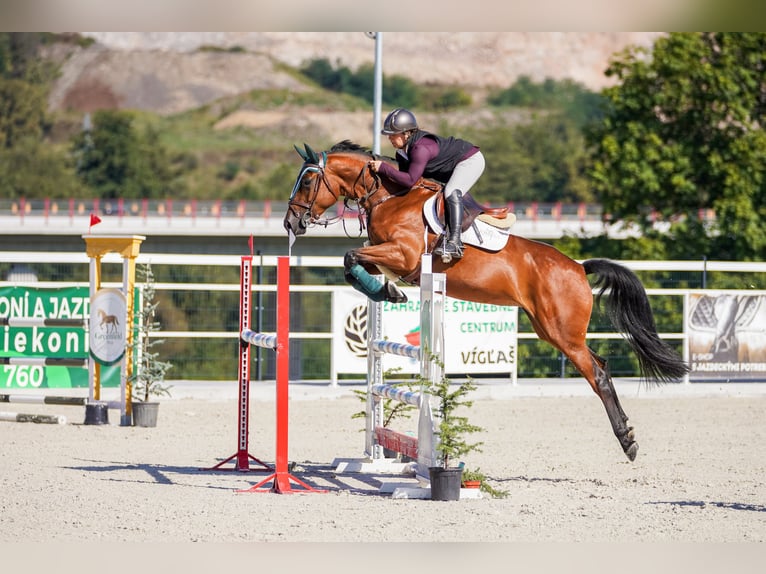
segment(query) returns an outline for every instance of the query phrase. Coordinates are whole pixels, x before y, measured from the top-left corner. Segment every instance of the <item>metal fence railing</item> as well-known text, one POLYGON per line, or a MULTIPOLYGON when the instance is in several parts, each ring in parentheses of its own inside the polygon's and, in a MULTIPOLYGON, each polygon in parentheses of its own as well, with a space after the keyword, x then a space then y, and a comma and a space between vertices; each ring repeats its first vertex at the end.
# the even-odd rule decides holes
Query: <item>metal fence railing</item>
MULTIPOLYGON (((156 281, 161 329, 155 336, 164 340, 158 351, 175 366, 168 375, 172 379, 195 380, 235 380, 237 376, 238 309, 240 257, 230 255, 140 254, 138 264, 151 264, 156 281)), ((291 261, 291 373, 301 380, 330 381, 333 371, 330 352, 332 337, 331 326, 325 310, 330 308, 332 287, 343 285, 342 257, 293 257, 291 261)), ((687 290, 731 288, 732 280, 738 278, 752 290, 766 290, 766 263, 694 261, 628 261, 623 263, 638 273, 647 287, 660 333, 682 352, 684 344, 683 305, 687 290)), ((85 253, 55 253, 1 252, 0 257, 0 286, 27 284, 39 287, 88 286, 88 259, 85 253)), ((519 314, 519 377, 565 377, 578 375, 556 350, 538 340, 524 314, 519 314)), ((261 256, 254 261, 254 286, 253 329, 266 332, 275 332, 275 256, 261 256)), ((629 348, 604 317, 594 316, 588 336, 600 354, 608 355, 613 376, 635 376, 635 365, 629 348)), ((122 261, 116 254, 102 259, 102 285, 121 286, 122 261)), ((254 356, 253 378, 272 379, 274 366, 269 353, 261 352, 254 356)))

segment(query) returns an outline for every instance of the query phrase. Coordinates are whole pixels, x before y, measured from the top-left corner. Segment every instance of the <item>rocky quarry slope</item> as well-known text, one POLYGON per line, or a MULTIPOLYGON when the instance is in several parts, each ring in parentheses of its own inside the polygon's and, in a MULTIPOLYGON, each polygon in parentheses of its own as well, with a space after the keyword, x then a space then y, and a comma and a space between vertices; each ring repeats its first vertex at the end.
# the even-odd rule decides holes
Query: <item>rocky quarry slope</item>
MULTIPOLYGON (((122 108, 147 110, 162 114, 172 114, 206 105, 220 98, 266 88, 305 90, 305 86, 291 74, 280 68, 280 62, 296 67, 311 59, 322 58, 356 69, 359 65, 375 61, 375 42, 363 32, 152 33, 82 32, 97 41, 94 45, 61 56, 64 62, 61 77, 53 89, 49 102, 52 109, 72 109, 85 112, 101 108, 122 108), (200 51, 200 47, 242 48, 236 51, 200 51)), ((629 45, 650 46, 660 33, 617 33, 543 32, 427 33, 387 32, 382 35, 383 72, 388 75, 399 74, 423 83, 434 82, 460 85, 476 95, 489 89, 509 87, 519 76, 526 75, 536 81, 569 78, 597 91, 609 83, 603 73, 611 57, 629 45)), ((222 128, 245 124, 253 127, 274 126, 282 122, 326 124, 330 132, 345 125, 338 137, 353 137, 359 133, 370 133, 369 113, 350 114, 346 117, 330 118, 321 110, 305 110, 298 119, 291 114, 271 111, 260 113, 251 110, 224 118, 218 127, 222 128)))

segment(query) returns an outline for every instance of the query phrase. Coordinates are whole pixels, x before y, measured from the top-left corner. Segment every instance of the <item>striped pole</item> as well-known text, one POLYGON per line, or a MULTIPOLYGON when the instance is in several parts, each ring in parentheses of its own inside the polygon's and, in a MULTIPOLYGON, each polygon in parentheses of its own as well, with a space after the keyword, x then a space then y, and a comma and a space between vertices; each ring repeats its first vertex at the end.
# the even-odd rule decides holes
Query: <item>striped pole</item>
POLYGON ((377 396, 391 399, 411 405, 416 406, 420 405, 421 394, 422 393, 406 389, 402 389, 386 384, 377 384, 372 386, 371 390, 374 395, 377 396))
POLYGON ((389 341, 387 340, 373 340, 371 344, 372 348, 372 351, 377 352, 409 357, 419 360, 421 359, 421 348, 417 346, 389 341))
POLYGON ((89 324, 89 319, 67 319, 45 318, 21 317, 0 317, 0 326, 7 326, 16 328, 29 327, 70 327, 75 328, 85 326, 89 324))
POLYGON ((0 411, 0 421, 13 422, 29 422, 47 424, 66 424, 66 417, 61 415, 28 414, 7 412, 0 411))
POLYGON ((0 357, 0 364, 7 365, 21 365, 46 366, 88 367, 89 362, 87 358, 67 358, 45 357, 0 357))
POLYGON ((53 396, 37 395, 38 396, 19 394, 14 395, 10 394, 0 394, 0 403, 15 403, 38 404, 72 405, 79 406, 87 405, 89 399, 85 397, 53 396))
POLYGON ((277 349, 277 337, 274 335, 269 335, 261 333, 257 333, 249 329, 246 329, 241 332, 241 338, 249 344, 264 348, 275 350, 277 349))

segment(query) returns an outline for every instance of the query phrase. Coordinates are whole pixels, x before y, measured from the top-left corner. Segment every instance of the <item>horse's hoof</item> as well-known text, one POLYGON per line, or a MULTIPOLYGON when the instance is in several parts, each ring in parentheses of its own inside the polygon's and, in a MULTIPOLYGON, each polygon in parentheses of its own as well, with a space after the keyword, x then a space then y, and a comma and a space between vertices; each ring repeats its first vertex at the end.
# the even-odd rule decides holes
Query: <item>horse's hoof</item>
POLYGON ((403 303, 408 301, 406 294, 398 288, 395 284, 390 281, 385 282, 385 287, 387 295, 386 300, 392 303, 403 303))
POLYGON ((637 442, 632 442, 625 451, 625 453, 629 461, 633 462, 637 455, 639 446, 637 442))

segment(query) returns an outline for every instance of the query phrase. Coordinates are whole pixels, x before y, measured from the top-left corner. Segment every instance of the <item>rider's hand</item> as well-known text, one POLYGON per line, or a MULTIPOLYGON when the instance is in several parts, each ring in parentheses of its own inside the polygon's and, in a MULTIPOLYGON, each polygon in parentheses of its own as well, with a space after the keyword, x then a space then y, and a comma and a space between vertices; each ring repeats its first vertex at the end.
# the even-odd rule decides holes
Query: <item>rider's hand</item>
POLYGON ((368 162, 368 165, 371 170, 372 171, 377 173, 379 169, 382 162, 383 161, 377 160, 372 160, 368 162))

